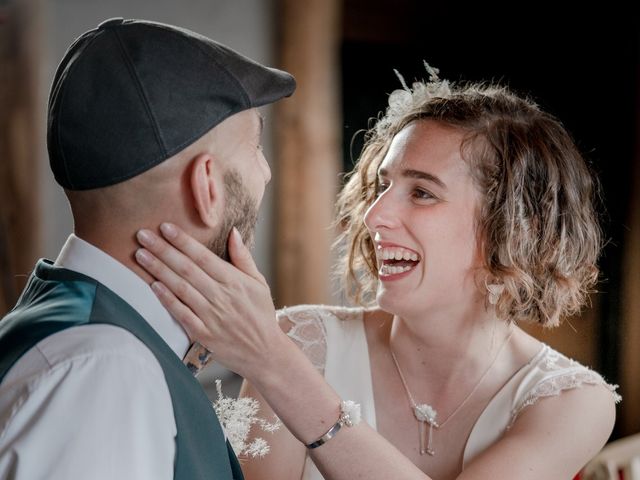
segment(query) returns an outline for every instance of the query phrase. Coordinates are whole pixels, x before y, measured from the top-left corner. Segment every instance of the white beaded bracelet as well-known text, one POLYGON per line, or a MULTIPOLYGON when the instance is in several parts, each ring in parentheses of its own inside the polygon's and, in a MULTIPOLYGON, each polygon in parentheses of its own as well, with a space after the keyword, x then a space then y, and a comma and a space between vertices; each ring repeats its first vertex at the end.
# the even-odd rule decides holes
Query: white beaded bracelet
POLYGON ((306 445, 307 448, 314 449, 326 443, 336 435, 343 426, 351 427, 358 424, 361 419, 361 412, 360 405, 352 401, 348 400, 346 401, 342 401, 340 407, 341 413, 336 423, 323 435, 312 443, 306 445))

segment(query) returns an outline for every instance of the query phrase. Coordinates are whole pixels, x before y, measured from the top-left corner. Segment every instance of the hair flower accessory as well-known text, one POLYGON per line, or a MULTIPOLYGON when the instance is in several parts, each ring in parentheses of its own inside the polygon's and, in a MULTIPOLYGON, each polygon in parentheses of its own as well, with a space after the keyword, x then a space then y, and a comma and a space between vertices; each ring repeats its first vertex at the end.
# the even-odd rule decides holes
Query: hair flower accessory
POLYGON ((247 444, 247 440, 252 425, 257 424, 263 431, 271 433, 278 430, 282 424, 277 417, 272 423, 256 416, 260 406, 256 398, 246 397, 236 399, 224 396, 222 392, 221 380, 216 379, 216 388, 219 397, 213 403, 213 407, 226 433, 232 447, 237 456, 263 457, 268 454, 270 448, 266 440, 259 437, 247 444))
POLYGON ((436 97, 447 98, 451 96, 451 89, 448 80, 440 80, 438 69, 430 66, 426 61, 423 61, 425 69, 429 75, 429 81, 418 81, 413 83, 411 89, 407 84, 404 78, 395 68, 394 72, 400 81, 402 88, 395 90, 389 95, 388 106, 385 116, 377 123, 376 128, 379 131, 386 129, 389 125, 394 123, 397 119, 404 117, 408 111, 414 110, 418 110, 429 100, 436 97))

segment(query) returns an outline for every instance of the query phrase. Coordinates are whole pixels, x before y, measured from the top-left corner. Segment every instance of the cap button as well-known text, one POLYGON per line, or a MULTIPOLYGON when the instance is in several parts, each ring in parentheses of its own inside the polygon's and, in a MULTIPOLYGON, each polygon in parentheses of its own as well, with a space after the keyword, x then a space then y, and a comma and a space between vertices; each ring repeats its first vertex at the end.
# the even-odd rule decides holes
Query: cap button
POLYGON ((114 18, 108 19, 104 21, 98 25, 98 29, 102 29, 122 24, 125 20, 121 17, 116 17, 114 18))

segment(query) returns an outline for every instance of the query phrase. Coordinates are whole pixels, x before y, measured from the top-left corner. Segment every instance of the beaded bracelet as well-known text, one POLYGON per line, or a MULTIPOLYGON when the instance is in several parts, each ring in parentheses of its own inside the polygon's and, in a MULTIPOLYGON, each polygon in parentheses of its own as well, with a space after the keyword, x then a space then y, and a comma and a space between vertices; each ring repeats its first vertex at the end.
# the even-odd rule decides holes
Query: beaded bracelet
POLYGON ((326 443, 336 435, 343 426, 351 427, 358 424, 361 419, 361 414, 360 405, 352 401, 348 400, 349 401, 342 401, 340 407, 340 415, 336 423, 323 435, 312 443, 306 445, 307 448, 314 449, 326 443))

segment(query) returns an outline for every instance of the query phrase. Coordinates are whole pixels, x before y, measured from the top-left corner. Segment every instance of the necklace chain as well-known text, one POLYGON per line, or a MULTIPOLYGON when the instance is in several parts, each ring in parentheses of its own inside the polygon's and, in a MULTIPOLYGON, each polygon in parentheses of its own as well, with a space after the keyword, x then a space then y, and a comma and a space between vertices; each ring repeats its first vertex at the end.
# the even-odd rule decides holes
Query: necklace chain
POLYGON ((439 429, 444 427, 449 421, 453 417, 462 409, 477 390, 496 362, 501 352, 508 343, 514 331, 512 328, 509 334, 499 348, 490 364, 470 392, 446 419, 441 423, 437 423, 436 419, 437 415, 437 411, 429 404, 417 404, 412 395, 409 389, 396 357, 390 345, 389 347, 392 358, 408 398, 411 404, 416 418, 420 423, 420 454, 427 453, 432 456, 436 454, 432 446, 433 436, 433 429, 439 429), (425 448, 425 424, 426 422, 429 426, 428 444, 425 448))

